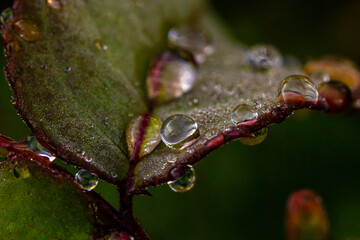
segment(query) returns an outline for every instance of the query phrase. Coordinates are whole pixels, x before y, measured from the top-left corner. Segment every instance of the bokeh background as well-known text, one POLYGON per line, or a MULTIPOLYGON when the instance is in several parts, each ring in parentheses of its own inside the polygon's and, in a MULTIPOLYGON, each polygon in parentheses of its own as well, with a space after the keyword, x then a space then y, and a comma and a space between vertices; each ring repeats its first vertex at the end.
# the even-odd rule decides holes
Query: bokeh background
MULTIPOLYGON (((221 148, 196 165, 197 183, 193 190, 184 194, 174 193, 166 186, 149 189, 154 197, 139 197, 135 199, 135 213, 153 239, 179 240, 190 239, 216 240, 220 239, 271 240, 284 240, 283 226, 286 200, 289 194, 294 191, 305 188, 313 189, 321 195, 329 217, 333 239, 344 240, 350 236, 360 236, 360 111, 350 110, 342 114, 332 115, 307 111, 300 111, 282 123, 271 127, 267 140, 258 146, 249 147, 235 141, 221 148)), ((335 54, 348 57, 360 64, 360 1, 290 0, 286 1, 276 0, 270 1, 212 0, 211 5, 229 29, 231 34, 247 45, 258 43, 271 43, 279 48, 281 52, 298 56, 302 62, 326 54, 335 54)), ((30 132, 17 115, 9 100, 11 94, 1 71, 0 78, 0 133, 15 139, 21 139, 27 136, 30 132)), ((118 203, 116 192, 112 186, 102 182, 97 190, 116 207, 118 203)), ((0 4, 1 9, 11 5, 11 0, 2 0, 0 4)), ((1 54, 0 67, 4 66, 4 58, 1 54)), ((69 167, 69 171, 77 171, 69 167)))

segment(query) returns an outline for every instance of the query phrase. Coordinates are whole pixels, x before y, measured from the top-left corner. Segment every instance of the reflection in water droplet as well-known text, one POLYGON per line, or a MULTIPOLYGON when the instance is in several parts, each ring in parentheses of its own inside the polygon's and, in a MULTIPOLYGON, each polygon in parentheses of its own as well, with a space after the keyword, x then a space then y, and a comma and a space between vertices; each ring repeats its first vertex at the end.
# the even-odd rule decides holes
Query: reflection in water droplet
POLYGON ((38 40, 40 37, 39 31, 37 25, 32 22, 33 21, 21 19, 14 23, 13 27, 15 32, 22 38, 27 41, 32 42, 38 40))
POLYGON ((134 237, 130 236, 127 232, 123 232, 117 233, 119 232, 115 232, 110 235, 110 238, 107 239, 110 240, 134 240, 134 237))
POLYGON ((175 180, 167 182, 169 186, 173 191, 178 192, 184 192, 188 191, 192 189, 195 183, 196 179, 195 171, 193 167, 190 165, 186 165, 184 166, 180 166, 172 170, 171 174, 175 179, 175 180))
POLYGON ((77 172, 75 176, 75 183, 79 186, 84 190, 89 191, 93 190, 97 185, 98 184, 98 180, 96 176, 83 169, 77 172))
POLYGON ((255 109, 250 106, 246 104, 240 104, 234 109, 230 115, 231 120, 235 125, 239 125, 239 124, 257 119, 258 115, 258 113, 255 109))
POLYGON ((185 115, 179 114, 172 116, 165 120, 161 128, 161 138, 164 143, 168 146, 175 149, 182 149, 191 145, 197 140, 200 135, 197 123, 191 118, 185 115))
POLYGON ((30 177, 31 175, 29 169, 24 167, 25 166, 17 165, 16 165, 13 170, 13 172, 16 178, 20 178, 25 179, 30 177))
POLYGON ((48 6, 54 9, 59 10, 63 9, 63 8, 65 4, 64 0, 47 0, 48 6))
MULTIPOLYGON (((146 155, 152 152, 155 147, 160 143, 161 139, 160 134, 161 122, 158 118, 154 117, 150 117, 143 139, 140 146, 139 157, 146 155)), ((143 115, 133 118, 128 124, 126 130, 126 139, 128 146, 129 156, 132 157, 134 150, 136 144, 139 138, 140 130, 142 126, 143 122, 147 116, 143 115)))
POLYGON ((318 90, 319 94, 319 98, 323 100, 326 104, 325 108, 325 112, 334 113, 339 113, 345 111, 350 105, 352 101, 351 93, 347 86, 341 82, 335 81, 328 81, 330 82, 325 82, 319 85, 318 90))
POLYGON ((195 60, 199 63, 203 63, 208 55, 212 54, 214 50, 209 34, 205 31, 197 28, 185 27, 177 29, 171 29, 168 34, 168 38, 169 46, 174 48, 181 48, 189 51, 194 54, 195 60))
POLYGON ((30 135, 25 142, 25 143, 28 147, 30 149, 38 155, 42 157, 44 157, 48 158, 49 161, 53 162, 56 158, 53 154, 43 147, 38 141, 35 135, 30 135))
POLYGON ((256 45, 250 49, 247 55, 247 60, 250 65, 255 68, 261 69, 265 69, 282 66, 283 61, 282 57, 275 47, 274 47, 270 45, 256 45))
POLYGON ((11 8, 7 8, 3 10, 0 15, 0 25, 3 25, 7 20, 8 19, 11 17, 12 17, 12 10, 11 8))
POLYGON ((197 77, 197 67, 190 53, 185 51, 178 51, 168 50, 163 53, 157 57, 153 65, 148 74, 147 81, 147 87, 149 98, 154 101, 158 103, 162 103, 177 98, 181 96, 192 89, 197 77))
POLYGON ((309 102, 316 103, 318 100, 318 92, 316 88, 309 78, 305 76, 301 75, 290 75, 283 80, 280 87, 279 100, 284 102, 288 104, 290 103, 305 102, 309 102))
POLYGON ((252 134, 253 137, 245 137, 239 138, 239 141, 244 144, 250 146, 257 145, 263 142, 266 138, 268 134, 268 128, 264 128, 252 134))
POLYGON ((64 66, 64 71, 68 73, 69 72, 70 72, 72 68, 70 67, 72 66, 66 66, 65 68, 64 66))
POLYGON ((108 46, 104 44, 103 40, 98 40, 100 39, 94 41, 94 43, 95 47, 99 50, 102 51, 106 51, 108 48, 108 46))

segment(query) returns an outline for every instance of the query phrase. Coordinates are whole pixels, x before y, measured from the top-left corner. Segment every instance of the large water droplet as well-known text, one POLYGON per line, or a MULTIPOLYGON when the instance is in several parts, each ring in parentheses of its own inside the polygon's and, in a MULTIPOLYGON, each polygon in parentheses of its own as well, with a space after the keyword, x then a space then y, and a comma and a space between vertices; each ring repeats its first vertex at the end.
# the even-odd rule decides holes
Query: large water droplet
POLYGON ((0 25, 4 24, 7 20, 8 19, 12 16, 12 10, 11 8, 7 8, 3 10, 0 15, 0 25))
POLYGON ((27 41, 32 42, 38 40, 40 37, 39 31, 37 25, 32 22, 33 21, 21 19, 14 23, 13 27, 15 31, 19 36, 27 41))
POLYGON ((325 103, 325 111, 331 113, 338 113, 346 110, 350 105, 352 101, 351 93, 347 86, 341 82, 335 81, 328 81, 330 82, 325 82, 319 85, 318 90, 319 94, 319 98, 321 98, 325 103))
POLYGON ((239 141, 244 144, 250 146, 257 145, 263 142, 266 138, 268 134, 268 128, 264 128, 252 134, 252 137, 245 137, 239 138, 239 141))
POLYGON ((290 75, 283 80, 280 87, 279 100, 284 102, 288 104, 290 103, 305 102, 309 102, 316 103, 318 99, 318 92, 316 88, 309 78, 305 76, 301 75, 290 75))
POLYGON ((139 157, 146 155, 153 151, 154 148, 161 142, 160 130, 162 122, 158 118, 154 117, 150 117, 145 115, 141 115, 134 118, 128 123, 126 130, 126 140, 128 145, 129 155, 131 158, 133 154, 135 146, 139 138, 141 128, 143 127, 144 121, 149 120, 141 144, 139 152, 139 157), (145 119, 149 117, 151 119, 145 119))
POLYGON ((282 57, 276 48, 270 45, 256 45, 250 49, 247 55, 247 60, 250 65, 255 68, 262 69, 266 69, 275 67, 279 67, 282 65, 283 61, 282 57))
POLYGON ((38 141, 35 135, 30 135, 25 142, 25 143, 28 147, 30 149, 38 155, 42 157, 44 157, 48 158, 49 161, 53 162, 56 158, 53 154, 43 147, 38 141))
POLYGON ((96 176, 83 169, 77 172, 75 176, 75 183, 79 186, 84 190, 89 191, 93 190, 97 185, 98 184, 98 180, 96 176))
POLYGON ((28 168, 20 165, 16 165, 13 170, 13 172, 16 178, 20 178, 25 179, 30 177, 31 176, 30 172, 28 168))
POLYGON ((190 53, 186 51, 180 51, 168 50, 163 53, 157 57, 153 65, 148 74, 147 81, 147 87, 149 98, 154 101, 158 103, 162 103, 177 98, 181 96, 192 89, 197 77, 197 67, 190 53))
POLYGON ((197 140, 200 135, 197 123, 191 118, 185 115, 181 114, 177 114, 170 117, 165 120, 161 128, 161 138, 164 143, 168 146, 175 149, 182 149, 191 145, 197 140))
POLYGON ((236 125, 254 120, 256 120, 258 116, 258 112, 253 108, 250 106, 246 104, 240 104, 234 109, 230 115, 231 121, 236 125))
POLYGON ((63 8, 65 4, 64 0, 47 0, 48 6, 54 9, 59 10, 63 9, 63 8))
POLYGON ((178 192, 184 192, 188 191, 193 188, 193 187, 195 183, 196 177, 194 168, 190 165, 186 165, 184 166, 180 166, 172 170, 171 174, 175 179, 175 180, 167 182, 169 186, 173 191, 178 192))
POLYGON ((189 51, 194 54, 195 60, 199 63, 203 63, 208 55, 212 54, 214 50, 209 34, 205 31, 197 28, 189 27, 183 27, 181 28, 175 28, 170 30, 168 34, 168 41, 170 47, 181 48, 189 51))

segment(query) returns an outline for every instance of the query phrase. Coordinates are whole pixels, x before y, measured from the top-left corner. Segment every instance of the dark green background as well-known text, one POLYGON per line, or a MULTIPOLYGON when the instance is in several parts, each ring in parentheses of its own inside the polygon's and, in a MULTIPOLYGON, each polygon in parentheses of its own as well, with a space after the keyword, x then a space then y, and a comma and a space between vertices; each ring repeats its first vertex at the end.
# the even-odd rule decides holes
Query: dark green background
MULTIPOLYGON (((293 191, 304 188, 314 189, 322 196, 331 222, 331 232, 335 240, 344 240, 349 236, 360 236, 360 146, 359 142, 360 130, 360 113, 349 109, 345 114, 333 115, 304 111, 296 114, 281 124, 271 127, 267 140, 259 146, 247 147, 238 142, 234 142, 220 149, 196 165, 197 183, 193 190, 184 194, 173 193, 167 186, 150 189, 153 197, 138 197, 135 201, 135 213, 153 239, 204 239, 209 240, 214 239, 275 240, 284 239, 283 235, 284 209, 287 197, 293 191)), ((261 42, 268 42, 274 44, 284 53, 299 56, 302 61, 325 54, 337 54, 346 56, 360 63, 360 1, 339 1, 335 2, 306 0, 300 1, 229 1, 213 0, 213 6, 226 23, 234 36, 248 45, 261 42)), ((19 118, 9 100, 11 94, 1 73, 0 80, 0 133, 19 140, 28 135, 29 131, 19 118)), ((97 189, 116 206, 117 201, 114 189, 102 182, 97 189)), ((2 1, 0 8, 11 5, 10 1, 2 1)), ((2 56, 0 65, 5 64, 2 56)))

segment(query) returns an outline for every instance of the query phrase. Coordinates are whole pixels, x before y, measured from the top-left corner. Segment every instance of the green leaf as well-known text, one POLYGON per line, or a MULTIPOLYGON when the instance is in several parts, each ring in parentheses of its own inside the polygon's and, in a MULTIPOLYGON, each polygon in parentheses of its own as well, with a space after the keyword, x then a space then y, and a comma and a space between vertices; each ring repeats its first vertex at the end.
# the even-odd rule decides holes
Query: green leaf
POLYGON ((90 239, 97 229, 96 226, 97 223, 91 206, 96 203, 90 198, 91 194, 85 194, 75 185, 71 176, 58 169, 53 169, 42 167, 34 162, 24 161, 13 156, 11 160, 0 163, 0 197, 1 201, 0 218, 0 230, 2 239, 90 239))
POLYGON ((148 103, 145 86, 145 78, 149 63, 166 45, 166 34, 170 27, 188 21, 192 15, 193 11, 201 9, 202 0, 140 1, 125 0, 101 1, 66 1, 15 0, 12 16, 3 27, 3 37, 7 51, 8 61, 6 68, 8 79, 17 98, 16 107, 21 116, 37 136, 54 148, 57 156, 77 166, 83 166, 111 182, 120 181, 125 177, 129 168, 129 163, 125 138, 125 127, 132 117, 148 111, 148 103), (47 1, 54 4, 48 6, 47 1), (117 176, 116 180, 111 176, 117 176))

